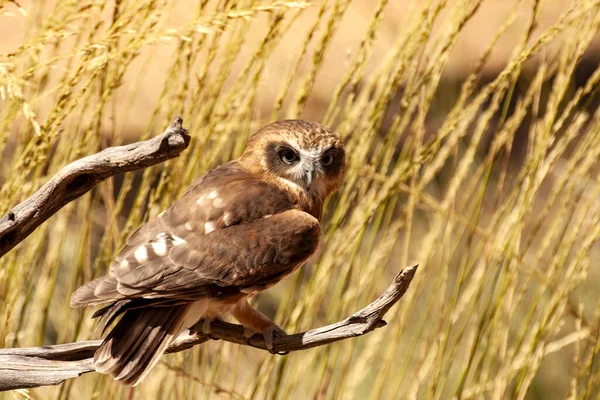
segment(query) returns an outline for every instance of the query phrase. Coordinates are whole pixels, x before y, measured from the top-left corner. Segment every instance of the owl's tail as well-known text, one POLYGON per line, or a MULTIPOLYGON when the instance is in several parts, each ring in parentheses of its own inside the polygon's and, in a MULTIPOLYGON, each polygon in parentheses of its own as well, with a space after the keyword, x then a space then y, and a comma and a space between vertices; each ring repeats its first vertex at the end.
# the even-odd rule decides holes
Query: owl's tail
POLYGON ((115 379, 127 385, 135 386, 141 381, 158 361, 169 345, 181 330, 189 305, 158 306, 128 309, 124 312, 122 304, 116 303, 99 311, 96 316, 102 316, 108 325, 119 314, 123 314, 121 318, 112 329, 94 355, 94 366, 97 372, 110 375, 115 379))

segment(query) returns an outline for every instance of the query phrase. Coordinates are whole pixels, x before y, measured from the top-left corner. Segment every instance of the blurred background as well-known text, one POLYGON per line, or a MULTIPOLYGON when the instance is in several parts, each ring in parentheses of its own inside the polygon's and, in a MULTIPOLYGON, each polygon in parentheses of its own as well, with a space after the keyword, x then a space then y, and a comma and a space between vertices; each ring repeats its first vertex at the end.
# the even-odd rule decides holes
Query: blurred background
POLYGON ((168 355, 133 392, 99 374, 89 374, 54 387, 15 391, 0 397, 53 399, 80 398, 342 399, 593 398, 599 397, 600 260, 600 122, 598 84, 600 77, 600 1, 534 0, 401 1, 397 0, 247 1, 86 0, 0 1, 0 216, 29 196, 67 163, 110 146, 159 135, 176 115, 181 115, 193 141, 181 157, 148 169, 111 178, 61 210, 0 261, 0 347, 36 346, 99 338, 89 311, 69 309, 69 296, 76 287, 104 273, 132 230, 171 204, 197 176, 242 153, 248 135, 275 119, 302 118, 321 122, 338 133, 346 145, 349 166, 342 189, 328 202, 320 251, 301 271, 254 299, 259 308, 291 333, 342 320, 375 299, 405 265, 419 263, 419 271, 407 294, 386 316, 389 325, 362 337, 280 357, 229 343, 211 342, 182 353, 168 355))

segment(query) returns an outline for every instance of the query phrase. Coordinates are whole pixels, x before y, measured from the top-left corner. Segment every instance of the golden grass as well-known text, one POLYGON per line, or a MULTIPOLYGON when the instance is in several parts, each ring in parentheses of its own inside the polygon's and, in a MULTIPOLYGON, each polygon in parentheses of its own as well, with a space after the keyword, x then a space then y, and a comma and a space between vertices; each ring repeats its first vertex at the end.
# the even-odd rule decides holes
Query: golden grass
MULTIPOLYGON (((142 172, 109 180, 62 210, 0 261, 0 347, 33 346, 97 338, 89 313, 68 308, 69 294, 80 284, 106 272, 106 266, 135 227, 168 206, 196 176, 242 152, 247 136, 270 119, 314 116, 307 107, 319 75, 336 66, 336 89, 320 100, 319 120, 335 129, 346 143, 349 167, 342 190, 328 204, 321 251, 304 270, 258 298, 258 304, 288 331, 309 329, 344 317, 371 301, 408 262, 422 265, 407 295, 388 317, 389 325, 361 338, 281 357, 227 343, 212 342, 181 354, 169 355, 134 392, 137 398, 329 399, 464 398, 595 398, 600 395, 599 351, 600 311, 597 300, 600 223, 600 112, 589 107, 600 79, 599 67, 582 87, 573 87, 573 71, 598 32, 600 1, 584 0, 568 4, 550 27, 536 30, 545 1, 514 1, 514 8, 464 80, 448 112, 436 108, 435 99, 444 95, 444 70, 459 38, 485 0, 413 2, 381 64, 368 66, 388 0, 374 1, 368 28, 346 60, 328 60, 326 55, 352 2, 333 0, 311 4, 299 1, 199 1, 186 21, 172 21, 177 2, 158 0, 125 1, 58 0, 49 4, 34 2, 23 17, 16 2, 0 1, 0 19, 26 18, 28 36, 12 52, 0 54, 0 214, 23 199, 68 161, 131 138, 118 124, 129 115, 147 65, 159 63, 166 71, 161 93, 141 138, 160 131, 179 112, 194 141, 180 158, 142 172), (482 81, 482 71, 499 41, 523 12, 528 21, 504 68, 490 81, 482 81), (290 48, 296 61, 274 76, 267 66, 278 48, 290 48), (304 34, 287 35, 306 12, 313 18, 304 34), (134 62, 142 62, 139 76, 126 75, 134 62), (154 58, 158 48, 170 56, 154 58), (265 89, 277 95, 265 99, 265 89)), ((129 391, 101 375, 90 374, 57 387, 18 391, 5 398, 124 398, 129 391)))

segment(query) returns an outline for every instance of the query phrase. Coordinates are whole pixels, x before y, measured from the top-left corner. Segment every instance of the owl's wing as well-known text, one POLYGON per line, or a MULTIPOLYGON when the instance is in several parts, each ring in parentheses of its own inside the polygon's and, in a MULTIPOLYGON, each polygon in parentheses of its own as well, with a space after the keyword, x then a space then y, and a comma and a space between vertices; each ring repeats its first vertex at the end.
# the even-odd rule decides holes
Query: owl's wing
POLYGON ((111 266, 111 271, 118 266, 121 261, 142 245, 153 240, 159 233, 168 232, 185 240, 206 234, 212 231, 239 224, 248 223, 267 215, 279 213, 294 207, 293 202, 287 194, 276 187, 260 180, 233 161, 222 165, 208 172, 192 183, 183 196, 168 209, 142 226, 129 237, 126 244, 111 266))
POLYGON ((128 298, 166 299, 191 301, 206 297, 224 297, 261 290, 276 282, 306 260, 317 249, 320 233, 319 222, 307 213, 297 210, 285 192, 250 175, 234 163, 229 163, 212 171, 198 180, 182 198, 164 213, 136 231, 110 268, 110 275, 93 281, 74 292, 72 305, 92 304, 128 298))

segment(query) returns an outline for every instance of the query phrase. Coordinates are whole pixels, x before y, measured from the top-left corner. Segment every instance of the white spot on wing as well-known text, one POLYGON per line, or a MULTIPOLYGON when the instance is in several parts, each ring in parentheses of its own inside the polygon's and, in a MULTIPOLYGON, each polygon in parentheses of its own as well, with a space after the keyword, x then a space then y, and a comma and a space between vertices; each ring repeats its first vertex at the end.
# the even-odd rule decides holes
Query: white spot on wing
POLYGON ((153 250, 158 256, 163 256, 167 254, 167 246, 164 240, 159 240, 161 241, 153 242, 152 245, 153 250))
POLYGON ((123 268, 127 268, 129 266, 129 262, 125 259, 123 259, 120 263, 120 267, 123 268))
POLYGON ((269 219, 268 218, 272 217, 273 214, 268 214, 262 217, 265 219, 269 219))
POLYGON ((186 241, 178 236, 172 235, 173 245, 176 246, 182 244, 184 244, 186 241))
POLYGON ((207 234, 215 230, 215 223, 211 221, 209 221, 204 224, 205 232, 207 234))
POLYGON ((185 223, 185 228, 190 231, 194 230, 193 229, 193 227, 192 223, 188 222, 185 223))
POLYGON ((203 205, 207 198, 206 195, 203 195, 199 197, 196 203, 198 205, 203 205))
POLYGON ((208 195, 208 198, 211 199, 216 199, 218 196, 218 194, 216 190, 211 191, 208 195))
POLYGON ((147 260, 148 258, 147 249, 146 251, 145 245, 144 245, 137 248, 134 253, 134 256, 138 262, 142 262, 147 260))
POLYGON ((225 212, 223 215, 223 221, 225 225, 225 226, 229 226, 233 221, 233 216, 231 212, 225 212))
POLYGON ((217 208, 223 208, 224 204, 225 204, 222 198, 220 197, 216 197, 213 201, 213 206, 217 208))

